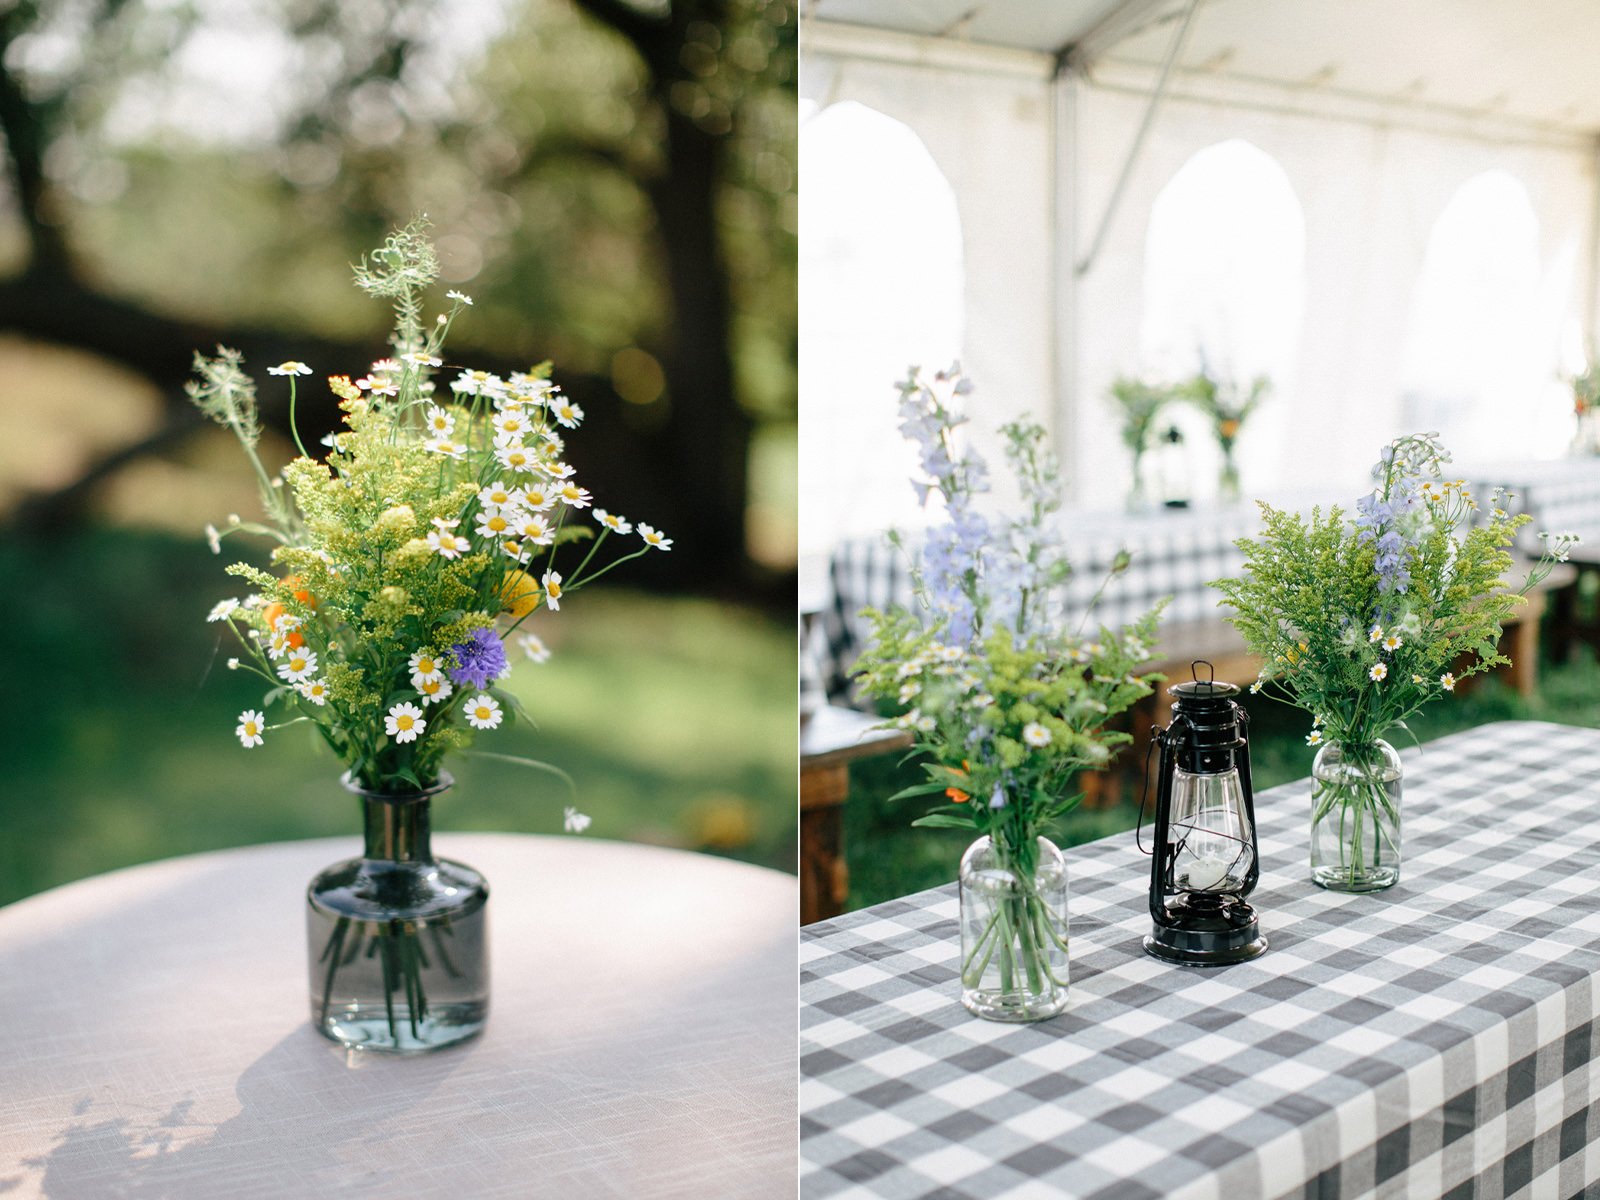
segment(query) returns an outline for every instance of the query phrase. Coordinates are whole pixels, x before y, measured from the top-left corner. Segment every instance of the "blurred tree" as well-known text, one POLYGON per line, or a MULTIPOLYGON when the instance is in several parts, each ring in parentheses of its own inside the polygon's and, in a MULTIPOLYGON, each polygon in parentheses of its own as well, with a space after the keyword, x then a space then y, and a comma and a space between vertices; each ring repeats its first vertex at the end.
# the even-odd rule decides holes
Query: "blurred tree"
MULTIPOLYGON (((163 425, 90 467, 81 479, 30 506, 26 522, 61 522, 108 472, 184 439, 196 425, 179 392, 194 349, 225 341, 259 368, 293 356, 327 371, 355 371, 381 351, 384 316, 358 300, 344 266, 416 210, 431 214, 448 284, 469 289, 478 303, 452 348, 462 361, 506 369, 551 356, 566 387, 589 411, 587 435, 574 444, 585 480, 617 507, 668 528, 678 545, 652 567, 700 586, 749 584, 744 529, 752 426, 786 429, 794 420, 794 0, 532 0, 516 9, 491 0, 299 0, 265 8, 220 0, 179 7, 142 0, 21 1, 0 12, 0 110, 13 230, 0 236, 0 327, 106 356, 144 373, 168 396, 163 425)), ((336 416, 330 404, 302 412, 308 445, 336 416)), ((268 394, 267 419, 282 428, 287 416, 268 394)))

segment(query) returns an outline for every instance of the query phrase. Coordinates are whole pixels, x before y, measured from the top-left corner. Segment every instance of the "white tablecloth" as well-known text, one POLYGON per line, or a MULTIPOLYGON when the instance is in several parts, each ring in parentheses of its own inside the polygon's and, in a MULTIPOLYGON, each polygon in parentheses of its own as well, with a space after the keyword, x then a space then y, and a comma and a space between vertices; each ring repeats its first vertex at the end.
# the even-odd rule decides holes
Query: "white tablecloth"
POLYGON ((435 853, 477 866, 490 880, 492 997, 487 1031, 461 1046, 414 1058, 348 1053, 309 1026, 303 895, 307 881, 322 866, 360 851, 356 838, 281 844, 168 860, 81 881, 0 909, 0 1194, 5 1200, 130 1198, 497 1197, 793 1197, 796 1177, 796 879, 777 872, 683 852, 573 838, 435 834, 435 853))

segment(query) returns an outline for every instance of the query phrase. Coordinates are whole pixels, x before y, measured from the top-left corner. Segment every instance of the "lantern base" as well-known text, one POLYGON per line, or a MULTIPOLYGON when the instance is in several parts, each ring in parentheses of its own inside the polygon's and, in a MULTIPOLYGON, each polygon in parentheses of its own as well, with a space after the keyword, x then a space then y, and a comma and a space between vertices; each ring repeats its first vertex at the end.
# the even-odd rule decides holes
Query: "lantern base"
POLYGON ((1238 902, 1219 909, 1204 907, 1191 908, 1181 900, 1167 908, 1170 924, 1156 924, 1152 933, 1142 940, 1147 953, 1161 960, 1187 966, 1225 966, 1254 959, 1268 949, 1267 939, 1261 934, 1256 916, 1248 904, 1238 902))

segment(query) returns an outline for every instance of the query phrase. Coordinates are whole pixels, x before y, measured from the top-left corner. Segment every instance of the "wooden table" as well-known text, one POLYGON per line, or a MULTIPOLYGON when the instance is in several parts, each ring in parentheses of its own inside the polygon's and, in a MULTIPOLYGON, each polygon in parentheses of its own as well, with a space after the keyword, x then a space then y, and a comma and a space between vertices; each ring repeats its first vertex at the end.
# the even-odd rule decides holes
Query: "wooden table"
POLYGON ((309 1021, 303 889, 317 869, 360 850, 357 838, 288 843, 191 856, 100 875, 0 908, 0 1189, 5 1199, 313 1200, 566 1197, 693 1198, 733 1196, 792 1200, 795 1184, 795 880, 786 874, 702 855, 591 839, 439 833, 436 851, 479 867, 489 880, 492 995, 488 1028, 468 1043, 416 1058, 346 1051, 315 1033, 309 1021))
POLYGON ((808 924, 840 913, 849 891, 849 877, 843 849, 842 808, 849 790, 848 764, 857 759, 909 749, 913 739, 905 730, 875 728, 880 720, 852 709, 823 705, 802 722, 800 788, 801 848, 800 864, 801 924, 808 924))

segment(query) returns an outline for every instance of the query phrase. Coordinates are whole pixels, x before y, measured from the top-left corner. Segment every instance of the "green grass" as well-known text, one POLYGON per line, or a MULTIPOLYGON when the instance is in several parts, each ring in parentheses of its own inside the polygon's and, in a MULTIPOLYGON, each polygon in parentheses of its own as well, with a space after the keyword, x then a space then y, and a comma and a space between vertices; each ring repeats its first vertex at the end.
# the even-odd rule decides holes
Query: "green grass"
MULTIPOLYGON (((914 761, 901 764, 883 758, 860 761, 852 767, 849 803, 845 806, 844 837, 851 885, 847 908, 852 910, 952 881, 971 835, 958 831, 910 828, 910 821, 931 807, 924 798, 890 805, 885 798, 922 777, 914 761)), ((1538 693, 1527 701, 1492 678, 1457 699, 1432 705, 1409 724, 1421 742, 1492 721, 1530 719, 1600 728, 1600 667, 1589 655, 1560 667, 1545 664, 1540 671, 1538 693)), ((1285 705, 1246 696, 1251 717, 1251 759, 1254 787, 1259 791, 1309 776, 1314 751, 1304 744, 1309 720, 1285 705)), ((1137 819, 1136 803, 1127 802, 1108 809, 1075 811, 1064 820, 1057 843, 1071 846, 1132 830, 1137 819)), ((1392 740, 1401 750, 1412 744, 1402 733, 1392 740)), ((1134 765, 1134 792, 1136 797, 1141 766, 1134 765)), ((1122 751, 1142 757, 1144 745, 1122 751)))
MULTIPOLYGON (((278 731, 261 747, 245 752, 232 734, 237 712, 260 703, 261 685, 222 667, 232 650, 202 618, 215 599, 240 592, 206 547, 155 535, 96 529, 51 546, 0 545, 10 680, 0 705, 8 779, 0 789, 0 902, 131 863, 221 847, 329 835, 359 836, 358 803, 338 786, 339 767, 306 727, 278 731)), ((563 806, 572 803, 595 819, 588 835, 709 851, 793 872, 796 853, 796 709, 792 628, 785 622, 711 600, 634 594, 601 586, 534 625, 556 653, 544 666, 522 661, 509 681, 539 724, 479 736, 479 748, 549 761, 575 778, 576 797, 556 778, 498 761, 459 759, 452 767, 458 787, 435 804, 434 829, 560 833, 563 806)))

